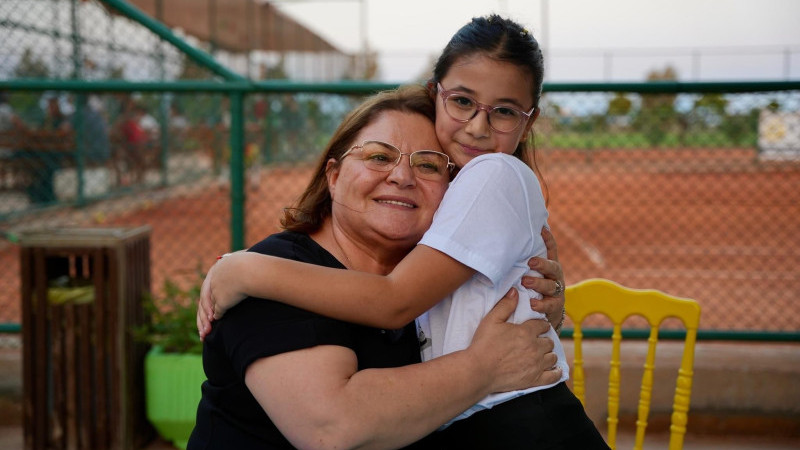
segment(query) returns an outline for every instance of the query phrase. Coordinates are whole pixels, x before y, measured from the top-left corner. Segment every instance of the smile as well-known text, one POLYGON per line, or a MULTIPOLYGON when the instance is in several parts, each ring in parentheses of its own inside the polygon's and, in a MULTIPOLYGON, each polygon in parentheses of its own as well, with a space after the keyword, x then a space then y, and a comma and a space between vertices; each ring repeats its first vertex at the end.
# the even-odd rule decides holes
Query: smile
POLYGON ((409 203, 392 200, 376 200, 377 202, 386 204, 395 205, 408 208, 416 208, 416 206, 412 204, 409 203))
POLYGON ((478 154, 488 153, 493 151, 490 149, 484 149, 471 146, 464 144, 459 143, 462 149, 465 153, 478 154))

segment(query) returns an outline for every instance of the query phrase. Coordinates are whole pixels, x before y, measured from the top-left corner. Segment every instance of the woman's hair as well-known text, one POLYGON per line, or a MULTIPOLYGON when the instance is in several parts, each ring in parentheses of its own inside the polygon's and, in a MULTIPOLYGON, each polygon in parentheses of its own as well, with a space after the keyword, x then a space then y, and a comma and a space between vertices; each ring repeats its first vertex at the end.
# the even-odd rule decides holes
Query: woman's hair
POLYGON ((327 182, 327 161, 332 158, 336 161, 334 167, 338 167, 342 155, 358 142, 353 142, 360 132, 385 112, 390 111, 419 114, 429 119, 432 124, 435 119, 435 105, 424 86, 415 85, 382 92, 369 97, 359 106, 348 114, 334 133, 326 148, 318 160, 313 177, 297 202, 291 208, 285 208, 281 224, 284 229, 297 232, 310 233, 317 231, 331 212, 332 201, 327 182))
MULTIPOLYGON (((434 66, 433 77, 427 84, 430 93, 435 99, 437 85, 447 74, 452 66, 460 59, 477 54, 483 55, 495 60, 510 63, 531 75, 533 81, 531 88, 534 105, 538 110, 544 76, 544 64, 543 57, 539 44, 530 32, 518 23, 498 15, 493 14, 486 17, 477 17, 457 31, 446 46, 434 66)), ((542 178, 537 165, 534 149, 533 133, 517 145, 513 154, 528 165, 542 178)))

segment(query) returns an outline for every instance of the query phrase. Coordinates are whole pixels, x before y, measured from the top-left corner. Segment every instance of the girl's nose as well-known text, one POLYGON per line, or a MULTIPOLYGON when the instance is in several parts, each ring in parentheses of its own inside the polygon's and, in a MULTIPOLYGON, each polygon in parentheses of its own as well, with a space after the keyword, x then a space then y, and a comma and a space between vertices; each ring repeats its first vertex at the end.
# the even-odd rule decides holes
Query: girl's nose
POLYGON ((489 136, 490 131, 488 111, 479 110, 473 118, 468 121, 464 131, 477 138, 489 136))

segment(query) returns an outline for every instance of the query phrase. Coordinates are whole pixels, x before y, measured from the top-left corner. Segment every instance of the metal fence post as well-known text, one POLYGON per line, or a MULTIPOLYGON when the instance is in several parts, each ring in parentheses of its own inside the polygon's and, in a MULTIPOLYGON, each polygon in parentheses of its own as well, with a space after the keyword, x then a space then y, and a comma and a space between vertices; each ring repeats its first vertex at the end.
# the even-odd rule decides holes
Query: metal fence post
POLYGON ((230 140, 231 152, 230 163, 231 185, 231 242, 232 250, 238 250, 244 247, 245 226, 244 215, 245 194, 244 179, 244 109, 243 94, 237 91, 230 94, 231 119, 230 140))

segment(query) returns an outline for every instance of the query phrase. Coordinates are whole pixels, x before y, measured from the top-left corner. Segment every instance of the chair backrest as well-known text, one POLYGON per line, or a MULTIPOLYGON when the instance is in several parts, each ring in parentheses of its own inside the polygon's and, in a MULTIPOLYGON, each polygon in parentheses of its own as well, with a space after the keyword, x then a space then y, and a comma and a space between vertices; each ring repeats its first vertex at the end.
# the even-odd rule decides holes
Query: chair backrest
POLYGON ((700 305, 694 300, 671 296, 659 291, 632 289, 604 279, 589 279, 566 288, 566 312, 574 324, 573 392, 585 405, 585 378, 582 346, 583 334, 581 325, 587 316, 597 313, 605 315, 613 322, 612 351, 609 374, 608 396, 607 441, 612 449, 616 448, 616 437, 619 418, 620 386, 620 369, 621 325, 628 317, 636 315, 643 316, 650 325, 647 354, 640 388, 636 429, 635 449, 642 449, 650 408, 658 329, 663 320, 669 317, 679 318, 686 328, 682 359, 678 372, 671 418, 669 450, 682 449, 688 416, 693 372, 694 348, 700 316, 700 305))

